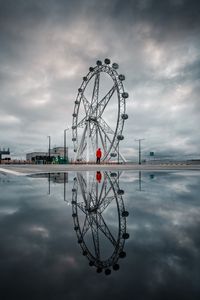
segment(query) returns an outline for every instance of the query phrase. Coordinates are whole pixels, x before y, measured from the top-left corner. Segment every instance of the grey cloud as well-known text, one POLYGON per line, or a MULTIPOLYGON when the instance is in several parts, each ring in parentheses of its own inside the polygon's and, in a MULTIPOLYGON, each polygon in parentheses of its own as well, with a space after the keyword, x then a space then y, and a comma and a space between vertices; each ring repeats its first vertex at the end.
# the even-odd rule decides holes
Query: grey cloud
MULTIPOLYGON (((134 147, 133 140, 139 136, 145 135, 147 148, 153 147, 151 142, 162 151, 173 151, 173 145, 169 143, 170 136, 174 140, 189 138, 190 142, 197 140, 197 129, 199 125, 199 103, 198 99, 199 83, 199 17, 199 4, 194 1, 108 1, 95 2, 97 1, 20 1, 16 3, 12 1, 0 1, 0 35, 1 39, 0 56, 1 65, 0 76, 1 95, 0 100, 1 105, 0 116, 1 142, 10 147, 21 156, 20 147, 14 137, 18 136, 22 139, 26 149, 44 147, 45 142, 41 143, 42 139, 51 133, 54 137, 55 143, 60 144, 62 132, 66 125, 70 125, 75 97, 83 76, 88 72, 88 67, 94 64, 98 58, 103 59, 109 57, 120 64, 120 72, 126 74, 125 88, 131 96, 127 102, 129 118, 124 128, 125 141, 121 144, 125 153, 133 157, 129 150, 134 147), (8 126, 5 118, 12 121, 8 126), (174 108, 173 115, 170 111, 174 108), (13 123, 13 133, 11 129, 13 123)), ((184 143, 176 147, 177 154, 190 151, 184 143)), ((197 153, 198 143, 194 142, 192 152, 197 153)))
POLYGON ((199 21, 200 5, 195 1, 165 1, 164 3, 158 0, 140 1, 136 1, 132 0, 123 2, 116 0, 113 5, 113 15, 117 19, 122 20, 126 23, 131 22, 134 24, 142 22, 147 22, 152 28, 151 34, 159 40, 165 39, 165 35, 169 38, 175 36, 182 35, 182 32, 186 31, 186 32, 195 30, 199 29, 200 22, 199 21))

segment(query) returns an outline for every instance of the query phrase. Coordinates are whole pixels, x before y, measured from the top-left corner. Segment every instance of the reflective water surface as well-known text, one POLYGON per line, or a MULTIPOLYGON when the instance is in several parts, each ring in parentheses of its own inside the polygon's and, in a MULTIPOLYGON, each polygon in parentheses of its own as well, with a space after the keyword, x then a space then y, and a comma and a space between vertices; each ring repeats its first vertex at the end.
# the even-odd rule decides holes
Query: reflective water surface
POLYGON ((196 172, 143 172, 96 172, 45 174, 26 177, 22 177, 0 174, 0 287, 1 299, 121 299, 200 299, 200 198, 200 174, 196 172))

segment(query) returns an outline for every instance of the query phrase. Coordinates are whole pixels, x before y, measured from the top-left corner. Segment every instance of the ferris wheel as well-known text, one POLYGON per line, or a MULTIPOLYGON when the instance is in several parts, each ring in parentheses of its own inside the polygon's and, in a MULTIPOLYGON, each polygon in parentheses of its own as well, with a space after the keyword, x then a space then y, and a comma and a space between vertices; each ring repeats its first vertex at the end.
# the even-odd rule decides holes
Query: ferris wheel
POLYGON ((76 233, 78 242, 82 250, 82 254, 89 260, 89 265, 96 268, 97 273, 104 271, 107 276, 111 273, 111 268, 115 271, 120 269, 119 260, 127 256, 124 250, 125 240, 129 238, 129 235, 126 231, 126 219, 129 214, 125 209, 122 195, 125 194, 123 190, 119 188, 119 177, 115 177, 116 173, 104 172, 103 177, 104 175, 103 183, 100 183, 95 180, 95 176, 92 176, 91 180, 89 179, 81 173, 77 173, 77 177, 74 178, 74 185, 72 191, 72 215, 74 223, 74 229, 76 233))
POLYGON ((126 77, 122 74, 118 74, 117 70, 120 66, 116 63, 111 64, 110 59, 106 58, 103 64, 99 59, 96 63, 96 66, 90 67, 87 75, 83 77, 82 83, 78 90, 78 93, 75 101, 72 122, 72 139, 75 155, 75 161, 80 161, 87 162, 95 160, 95 153, 98 148, 102 148, 102 161, 108 161, 112 159, 120 158, 120 160, 125 161, 125 159, 119 151, 119 145, 120 141, 124 140, 123 129, 124 125, 124 121, 128 119, 128 115, 126 112, 126 99, 130 96, 124 90, 123 82, 126 77))

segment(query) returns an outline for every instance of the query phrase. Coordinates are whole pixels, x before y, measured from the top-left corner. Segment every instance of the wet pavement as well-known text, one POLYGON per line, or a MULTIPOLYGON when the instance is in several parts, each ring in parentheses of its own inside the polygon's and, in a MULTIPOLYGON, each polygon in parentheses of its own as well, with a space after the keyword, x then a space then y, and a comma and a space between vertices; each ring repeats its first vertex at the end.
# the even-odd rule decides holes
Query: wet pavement
POLYGON ((99 170, 103 171, 110 170, 110 171, 115 170, 115 171, 120 170, 173 170, 200 170, 200 164, 194 164, 183 162, 179 162, 175 163, 149 164, 144 164, 140 165, 131 163, 123 164, 102 164, 98 165, 94 164, 78 164, 56 165, 55 164, 49 165, 0 165, 0 172, 12 173, 16 175, 24 174, 45 173, 63 172, 76 171, 94 171, 99 170))
POLYGON ((200 220, 200 175, 199 171, 184 170, 132 171, 101 171, 84 172, 64 172, 33 174, 26 176, 16 176, 10 173, 0 172, 0 289, 3 299, 32 299, 36 300, 55 299, 97 299, 140 299, 189 299, 198 300, 200 295, 200 240, 199 236, 200 220))

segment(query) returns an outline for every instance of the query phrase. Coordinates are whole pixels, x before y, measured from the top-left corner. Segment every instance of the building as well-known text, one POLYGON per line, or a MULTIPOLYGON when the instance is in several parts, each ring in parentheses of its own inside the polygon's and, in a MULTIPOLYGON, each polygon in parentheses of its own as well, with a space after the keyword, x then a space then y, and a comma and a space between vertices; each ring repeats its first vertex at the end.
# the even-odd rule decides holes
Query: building
POLYGON ((5 157, 7 158, 2 159, 2 155, 10 155, 10 151, 8 147, 8 149, 3 148, 2 150, 0 147, 0 165, 1 163, 2 162, 11 160, 10 159, 10 157, 5 157))
MULTIPOLYGON (((49 152, 35 152, 27 153, 26 156, 26 160, 33 163, 40 164, 45 164, 50 162, 53 163, 64 163, 64 147, 55 147, 52 149, 50 149, 50 158, 49 156, 49 152)), ((66 147, 66 160, 68 163, 68 147, 66 147)))
MULTIPOLYGON (((59 156, 64 157, 64 147, 56 147, 50 150, 51 156, 52 154, 55 155, 59 154, 59 156)), ((68 148, 66 148, 67 152, 66 150, 66 156, 68 156, 68 148)))

